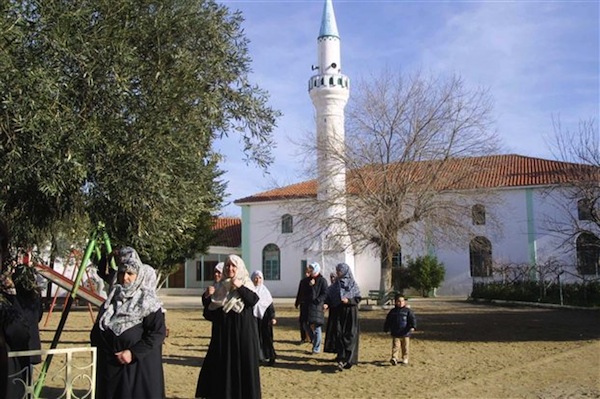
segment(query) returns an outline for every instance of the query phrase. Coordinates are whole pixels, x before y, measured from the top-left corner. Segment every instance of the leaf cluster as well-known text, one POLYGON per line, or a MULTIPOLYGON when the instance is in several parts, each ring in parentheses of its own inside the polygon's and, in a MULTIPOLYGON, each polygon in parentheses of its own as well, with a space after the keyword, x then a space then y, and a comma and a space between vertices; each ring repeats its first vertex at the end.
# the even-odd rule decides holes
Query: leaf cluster
POLYGON ((0 168, 0 214, 17 230, 14 235, 19 245, 39 244, 56 232, 59 227, 95 225, 103 221, 114 243, 134 246, 146 260, 157 266, 178 260, 209 245, 211 215, 217 212, 226 189, 219 164, 224 157, 213 150, 213 142, 224 135, 239 134, 245 145, 247 159, 265 167, 270 164, 271 133, 279 113, 267 106, 267 93, 247 82, 251 61, 242 27, 243 16, 211 1, 195 0, 133 1, 85 0, 74 2, 58 0, 15 1, 0 5, 0 168))

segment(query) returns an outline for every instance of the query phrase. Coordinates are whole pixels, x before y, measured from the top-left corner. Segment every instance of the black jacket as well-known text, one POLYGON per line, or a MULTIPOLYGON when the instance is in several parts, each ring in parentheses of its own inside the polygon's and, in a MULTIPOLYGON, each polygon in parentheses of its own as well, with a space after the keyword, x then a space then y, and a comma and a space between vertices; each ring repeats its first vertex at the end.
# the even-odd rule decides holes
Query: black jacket
POLYGON ((393 337, 404 337, 410 335, 410 329, 412 328, 416 329, 416 318, 413 311, 405 306, 403 307, 395 307, 388 312, 384 325, 384 332, 390 332, 393 337))
POLYGON ((327 282, 325 278, 319 274, 318 276, 309 278, 309 287, 311 296, 310 297, 307 306, 307 320, 310 324, 323 325, 325 322, 323 306, 327 295, 327 282), (314 279, 314 285, 310 285, 310 281, 314 279))

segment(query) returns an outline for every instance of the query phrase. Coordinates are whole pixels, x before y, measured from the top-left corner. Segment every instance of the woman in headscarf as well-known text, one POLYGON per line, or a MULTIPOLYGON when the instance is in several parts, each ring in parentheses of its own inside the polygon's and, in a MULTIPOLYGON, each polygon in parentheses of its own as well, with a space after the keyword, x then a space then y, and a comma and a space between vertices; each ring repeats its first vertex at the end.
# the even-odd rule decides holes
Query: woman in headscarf
MULTIPOLYGON (((334 353, 337 357, 337 352, 335 344, 336 338, 337 317, 336 310, 338 309, 329 309, 329 312, 326 324, 325 336, 324 343, 324 352, 329 353, 334 353)), ((337 278, 336 272, 331 272, 329 278, 330 276, 330 284, 327 289, 327 296, 325 302, 324 308, 327 309, 328 307, 327 303, 329 302, 327 298, 331 298, 336 295, 334 295, 334 289, 337 289, 334 285, 337 278)))
POLYGON ((335 345, 337 352, 337 366, 339 370, 349 369, 358 362, 359 333, 358 306, 360 302, 361 298, 360 290, 353 276, 349 266, 345 263, 341 263, 336 266, 336 271, 337 279, 332 285, 328 296, 326 300, 327 305, 331 311, 335 312, 336 318, 336 333, 335 345))
POLYGON ((264 284, 263 272, 257 270, 252 273, 251 278, 254 284, 256 292, 259 298, 258 304, 254 305, 253 313, 257 320, 257 326, 259 335, 260 355, 260 361, 266 363, 271 366, 275 363, 276 355, 274 347, 274 340, 273 327, 276 323, 275 312, 272 295, 268 289, 264 284))
MULTIPOLYGON (((29 349, 30 331, 29 324, 17 298, 17 292, 13 278, 13 274, 16 263, 10 253, 9 248, 10 237, 7 226, 0 220, 0 398, 11 398, 24 397, 25 393, 23 384, 14 384, 9 381, 9 376, 19 372, 26 373, 25 369, 30 366, 30 358, 8 358, 8 351, 24 351, 29 349)), ((18 378, 24 379, 27 374, 19 374, 18 378)))
POLYGON ((117 261, 118 267, 117 278, 100 310, 90 335, 92 345, 98 348, 97 361, 96 398, 105 399, 155 398, 160 399, 165 398, 164 374, 162 364, 162 346, 166 334, 165 319, 161 303, 156 292, 156 271, 150 266, 142 263, 136 251, 128 246, 118 250, 117 261))
POLYGON ((261 398, 261 390, 259 368, 259 349, 257 323, 253 313, 253 307, 258 303, 259 298, 255 291, 248 272, 242 259, 236 255, 229 255, 225 261, 224 270, 224 278, 214 292, 208 311, 213 314, 213 323, 220 323, 219 330, 221 356, 217 358, 205 358, 200 372, 199 381, 195 397, 199 398, 248 399, 261 398), (205 378, 204 373, 208 373, 214 378, 205 378))
MULTIPOLYGON (((212 323, 211 328, 211 338, 209 344, 203 363, 203 365, 215 364, 219 362, 221 358, 221 330, 223 315, 223 311, 214 311, 221 307, 226 294, 221 287, 221 283, 223 276, 224 262, 219 262, 214 269, 214 283, 208 287, 206 289, 202 296, 203 310, 203 317, 212 323)), ((216 368, 203 367, 198 379, 196 391, 200 392, 202 387, 211 385, 211 381, 220 377, 216 368)))

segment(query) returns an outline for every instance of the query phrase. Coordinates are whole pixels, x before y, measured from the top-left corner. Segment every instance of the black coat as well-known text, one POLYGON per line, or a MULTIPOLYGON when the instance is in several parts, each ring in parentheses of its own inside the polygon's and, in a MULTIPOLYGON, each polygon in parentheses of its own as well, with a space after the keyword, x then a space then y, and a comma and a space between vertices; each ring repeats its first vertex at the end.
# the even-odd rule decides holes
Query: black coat
POLYGON ((307 307, 307 322, 319 326, 325 324, 324 311, 323 307, 327 294, 327 282, 325 278, 319 274, 317 277, 310 277, 309 283, 310 295, 307 307), (315 284, 310 284, 312 280, 315 284))
POLYGON ((162 347, 166 333, 165 318, 161 308, 155 312, 145 317, 142 322, 128 329, 118 336, 110 330, 103 331, 99 328, 100 312, 90 335, 92 346, 97 347, 97 366, 96 399, 165 399, 165 385, 162 361, 162 347), (125 366, 117 362, 114 353, 129 349, 133 355, 133 361, 125 366))
POLYGON ((244 286, 237 289, 245 305, 243 310, 239 314, 232 310, 225 314, 221 308, 205 312, 205 317, 213 322, 213 326, 217 323, 215 331, 217 337, 213 336, 211 343, 201 369, 195 397, 226 399, 256 399, 261 397, 261 390, 259 368, 259 348, 257 322, 253 312, 253 307, 259 300, 258 295, 252 290, 244 286))
MULTIPOLYGON (((4 296, 0 300, 0 327, 2 331, 3 342, 2 357, 6 352, 6 358, 0 358, 2 364, 0 386, 0 398, 21 398, 25 393, 21 384, 14 384, 7 380, 8 375, 16 373, 29 365, 29 358, 8 358, 7 355, 9 351, 25 351, 29 349, 29 344, 30 334, 29 325, 15 296, 0 294, 4 296)), ((23 378, 24 374, 19 377, 23 378)))
POLYGON ((311 277, 304 277, 299 283, 298 290, 295 302, 295 307, 300 309, 299 322, 302 324, 307 321, 307 315, 308 303, 310 302, 312 294, 310 284, 309 284, 311 277))

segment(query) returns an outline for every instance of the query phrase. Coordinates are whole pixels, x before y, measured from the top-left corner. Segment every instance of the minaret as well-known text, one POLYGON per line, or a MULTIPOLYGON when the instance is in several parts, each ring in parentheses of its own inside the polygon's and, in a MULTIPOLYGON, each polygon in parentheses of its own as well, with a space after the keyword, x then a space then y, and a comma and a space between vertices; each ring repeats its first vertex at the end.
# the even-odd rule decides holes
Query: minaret
POLYGON ((308 86, 309 94, 316 111, 318 188, 317 189, 317 201, 321 203, 323 213, 320 220, 328 222, 321 236, 319 245, 312 246, 313 255, 328 271, 332 271, 337 263, 346 262, 354 271, 354 256, 343 220, 346 218, 346 203, 345 199, 346 171, 343 157, 345 144, 344 117, 344 109, 349 97, 349 78, 341 73, 341 62, 340 39, 331 0, 325 0, 318 40, 318 65, 311 67, 319 73, 310 78, 308 86))

